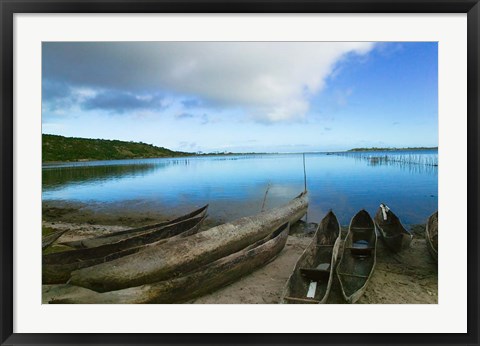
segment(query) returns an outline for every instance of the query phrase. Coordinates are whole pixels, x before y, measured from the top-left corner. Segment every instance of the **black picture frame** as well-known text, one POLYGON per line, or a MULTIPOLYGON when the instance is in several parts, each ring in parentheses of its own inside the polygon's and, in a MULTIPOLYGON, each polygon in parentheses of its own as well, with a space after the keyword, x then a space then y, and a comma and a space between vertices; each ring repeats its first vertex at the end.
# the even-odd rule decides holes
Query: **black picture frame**
POLYGON ((480 247, 478 233, 478 216, 480 212, 478 203, 479 187, 479 136, 480 60, 479 51, 480 47, 479 30, 480 5, 478 0, 270 0, 229 1, 225 0, 124 0, 116 1, 102 0, 98 1, 32 0, 0 0, 1 22, 1 132, 0 185, 1 199, 0 218, 2 227, 0 232, 1 252, 1 306, 0 341, 2 345, 105 345, 236 344, 289 344, 293 345, 308 344, 423 344, 446 345, 479 345, 478 332, 479 304, 478 300, 479 262, 478 251, 480 247), (313 330, 311 334, 107 334, 22 334, 13 332, 13 228, 13 182, 15 178, 13 168, 14 151, 13 142, 13 37, 14 33, 13 18, 15 13, 467 13, 468 71, 468 120, 467 144, 468 166, 468 308, 468 333, 461 334, 315 334, 313 330))

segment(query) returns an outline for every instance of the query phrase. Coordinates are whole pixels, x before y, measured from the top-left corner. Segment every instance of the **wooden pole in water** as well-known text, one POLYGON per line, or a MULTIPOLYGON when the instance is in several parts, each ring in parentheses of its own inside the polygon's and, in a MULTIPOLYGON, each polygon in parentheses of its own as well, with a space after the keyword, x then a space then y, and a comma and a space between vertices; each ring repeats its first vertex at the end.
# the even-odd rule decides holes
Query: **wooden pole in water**
POLYGON ((303 161, 304 177, 304 191, 307 191, 306 173, 305 160, 305 153, 303 153, 303 161))
MULTIPOLYGON (((304 192, 308 191, 307 190, 306 174, 305 157, 305 153, 303 153, 303 161, 304 177, 304 192)), ((305 215, 305 221, 308 228, 308 210, 305 215)))
POLYGON ((266 190, 264 197, 264 199, 262 205, 261 211, 263 212, 264 210, 265 205, 268 192, 270 187, 270 183, 269 183, 266 190))

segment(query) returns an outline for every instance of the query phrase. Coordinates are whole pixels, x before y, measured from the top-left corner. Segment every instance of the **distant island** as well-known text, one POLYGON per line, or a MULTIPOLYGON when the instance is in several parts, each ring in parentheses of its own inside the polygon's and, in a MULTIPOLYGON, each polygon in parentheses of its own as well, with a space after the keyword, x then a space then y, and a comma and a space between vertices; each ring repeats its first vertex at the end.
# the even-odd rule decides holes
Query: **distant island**
POLYGON ((132 142, 116 140, 92 139, 70 137, 66 137, 57 135, 42 134, 42 162, 69 162, 82 161, 105 160, 145 158, 174 157, 190 156, 193 153, 174 151, 140 142, 132 142))
POLYGON ((354 152, 375 151, 401 151, 426 150, 438 150, 438 147, 415 147, 395 148, 386 148, 372 147, 370 148, 354 148, 347 151, 350 152, 354 152))

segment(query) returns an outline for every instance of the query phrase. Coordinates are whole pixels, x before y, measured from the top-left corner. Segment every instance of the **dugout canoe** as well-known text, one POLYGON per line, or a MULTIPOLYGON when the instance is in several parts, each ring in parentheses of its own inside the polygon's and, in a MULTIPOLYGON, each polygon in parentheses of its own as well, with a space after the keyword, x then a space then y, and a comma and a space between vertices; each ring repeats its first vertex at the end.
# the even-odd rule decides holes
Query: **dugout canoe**
POLYGON ((112 304, 175 303, 184 302, 212 292, 237 280, 241 277, 254 271, 275 259, 285 246, 289 231, 289 224, 285 223, 268 236, 241 250, 204 266, 184 276, 165 281, 114 291, 100 293, 84 288, 69 286, 60 286, 57 290, 58 295, 56 296, 48 291, 56 292, 52 288, 48 288, 46 295, 50 294, 49 303, 66 304, 72 303, 89 304, 112 304))
POLYGON ((66 232, 69 230, 67 229, 63 230, 60 230, 52 233, 43 237, 42 238, 42 251, 51 245, 66 232))
POLYGON ((376 247, 377 239, 374 222, 367 211, 361 210, 352 218, 344 244, 342 256, 337 267, 337 274, 344 299, 349 303, 355 303, 362 296, 373 273, 376 262, 376 247))
POLYGON ((434 212, 428 219, 426 226, 425 233, 426 241, 428 249, 432 257, 438 262, 438 211, 434 212))
POLYGON ((300 304, 304 303, 311 304, 321 304, 327 301, 333 280, 333 274, 338 254, 341 241, 341 228, 337 218, 333 212, 329 211, 319 224, 312 241, 298 260, 289 279, 283 292, 282 303, 291 304, 300 304))
POLYGON ((379 207, 375 215, 374 220, 375 225, 381 238, 387 247, 393 252, 397 252, 408 247, 412 240, 413 234, 406 230, 397 216, 393 213, 389 207, 382 203, 379 207))
POLYGON ((159 246, 153 244, 142 249, 137 253, 104 263, 72 272, 70 283, 79 286, 103 292, 121 289, 166 280, 192 271, 202 266, 240 250, 252 244, 270 234, 286 222, 293 224, 306 214, 308 206, 307 192, 303 192, 284 206, 262 212, 254 216, 244 217, 228 223, 223 224, 185 238, 168 242, 159 246))
POLYGON ((143 247, 153 243, 159 245, 163 243, 188 236, 197 233, 206 217, 204 213, 199 216, 178 222, 150 232, 137 235, 118 242, 91 248, 80 249, 49 254, 42 256, 42 284, 57 284, 67 282, 72 271, 111 261, 140 251, 143 247))
POLYGON ((208 208, 208 204, 190 213, 181 216, 175 219, 141 227, 137 228, 120 231, 113 234, 102 235, 95 237, 75 241, 63 242, 60 244, 79 249, 84 248, 98 247, 99 246, 118 242, 137 235, 150 232, 154 230, 163 228, 170 225, 178 223, 182 221, 206 214, 208 208))

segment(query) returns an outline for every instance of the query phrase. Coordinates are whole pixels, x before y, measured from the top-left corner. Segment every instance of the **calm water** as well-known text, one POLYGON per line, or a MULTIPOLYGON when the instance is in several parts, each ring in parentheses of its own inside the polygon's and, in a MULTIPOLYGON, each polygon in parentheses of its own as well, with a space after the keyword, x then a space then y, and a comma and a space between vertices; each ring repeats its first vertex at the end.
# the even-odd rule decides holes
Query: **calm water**
MULTIPOLYGON (((227 156, 108 161, 43 166, 43 200, 73 201, 91 204, 93 208, 120 205, 126 208, 149 208, 163 214, 175 214, 188 211, 198 206, 209 203, 209 216, 222 221, 232 220, 238 217, 255 214, 260 211, 267 188, 266 208, 278 206, 287 202, 304 189, 302 154, 297 154, 280 155, 227 156)), ((381 202, 386 203, 397 213, 405 224, 423 223, 429 215, 437 209, 438 199, 438 167, 423 164, 437 160, 437 150, 407 153, 372 153, 376 156, 404 157, 400 160, 379 160, 366 157, 364 153, 344 155, 306 154, 307 185, 310 199, 308 221, 318 222, 331 207, 343 224, 347 224, 352 216, 361 208, 365 208, 373 215, 381 202), (422 164, 405 162, 405 154, 410 154, 410 159, 421 159, 422 164)))

